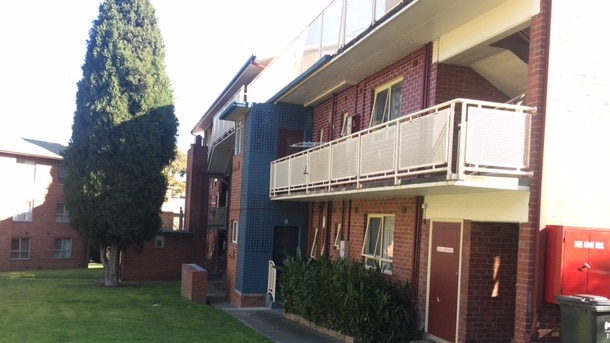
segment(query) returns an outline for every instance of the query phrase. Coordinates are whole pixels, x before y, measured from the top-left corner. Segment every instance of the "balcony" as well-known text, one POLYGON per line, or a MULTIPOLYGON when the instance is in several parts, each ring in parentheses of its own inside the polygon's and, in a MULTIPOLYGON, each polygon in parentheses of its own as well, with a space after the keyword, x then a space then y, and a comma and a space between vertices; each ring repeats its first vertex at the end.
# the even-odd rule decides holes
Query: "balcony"
POLYGON ((342 48, 357 39, 359 35, 372 27, 390 12, 402 4, 401 0, 334 0, 313 20, 311 24, 300 33, 287 48, 283 50, 251 84, 250 91, 253 101, 260 102, 265 102, 277 92, 277 86, 288 84, 308 69, 321 61, 322 57, 333 55, 342 48))
POLYGON ((227 207, 208 207, 208 229, 215 229, 226 230, 227 220, 227 207))
POLYGON ((230 111, 235 104, 241 104, 245 102, 246 97, 245 86, 241 86, 229 99, 220 110, 213 116, 211 137, 210 142, 211 143, 208 154, 208 173, 216 175, 226 175, 230 174, 230 166, 235 140, 234 134, 235 130, 235 122, 227 120, 222 120, 221 116, 228 111, 230 111))
POLYGON ((469 193, 496 190, 528 190, 528 178, 533 174, 529 167, 531 128, 531 116, 535 109, 526 106, 462 99, 456 99, 399 118, 271 162, 270 179, 270 196, 272 200, 320 200, 369 198, 469 193))

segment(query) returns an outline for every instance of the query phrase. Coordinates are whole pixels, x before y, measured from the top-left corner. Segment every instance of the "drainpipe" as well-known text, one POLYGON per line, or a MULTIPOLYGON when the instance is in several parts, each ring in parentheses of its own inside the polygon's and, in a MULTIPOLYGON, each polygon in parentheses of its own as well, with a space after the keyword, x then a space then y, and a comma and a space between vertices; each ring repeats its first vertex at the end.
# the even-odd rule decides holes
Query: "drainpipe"
POLYGON ((416 196, 415 221, 415 225, 413 257, 413 264, 411 281, 412 283, 412 288, 411 290, 413 299, 417 299, 419 288, 418 286, 419 282, 419 271, 421 246, 421 237, 423 226, 423 216, 424 196, 416 196))
POLYGON ((422 95, 423 93, 422 100, 421 109, 425 109, 425 108, 429 107, 430 98, 429 89, 430 79, 432 64, 432 44, 430 42, 426 44, 424 52, 424 70, 422 90, 422 95))
POLYGON ((333 203, 331 201, 327 201, 326 206, 326 217, 325 230, 326 242, 324 248, 324 253, 326 256, 330 256, 331 236, 332 214, 333 203))
POLYGON ((350 199, 348 203, 348 210, 347 227, 345 232, 344 239, 347 242, 351 241, 350 240, 351 222, 352 204, 352 200, 350 199))

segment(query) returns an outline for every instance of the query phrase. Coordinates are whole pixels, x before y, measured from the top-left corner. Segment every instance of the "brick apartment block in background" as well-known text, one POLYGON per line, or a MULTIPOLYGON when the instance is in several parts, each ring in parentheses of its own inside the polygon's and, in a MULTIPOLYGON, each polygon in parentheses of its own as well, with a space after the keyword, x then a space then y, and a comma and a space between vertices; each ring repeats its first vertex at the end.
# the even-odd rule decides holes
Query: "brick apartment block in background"
POLYGON ((607 140, 610 133, 610 67, 599 41, 608 28, 605 3, 540 0, 335 0, 278 56, 270 61, 250 58, 192 130, 196 137, 190 160, 189 174, 207 180, 191 186, 190 209, 210 211, 225 208, 226 218, 220 227, 202 225, 210 235, 220 230, 223 244, 207 246, 226 256, 227 299, 236 306, 260 306, 269 300, 268 265, 281 263, 285 253, 303 252, 307 257, 327 256, 381 265, 392 283, 412 282, 420 312, 420 325, 428 339, 440 342, 554 342, 559 338, 560 310, 556 295, 586 293, 610 297, 610 188, 606 182, 610 158, 607 140), (191 196, 201 187, 199 198, 191 196))
POLYGON ((88 247, 85 239, 70 226, 69 215, 64 206, 63 183, 65 179, 65 171, 62 166, 64 158, 59 154, 65 147, 60 144, 21 138, 12 139, 2 138, 0 142, 0 169, 2 177, 0 179, 0 271, 38 269, 86 268, 88 263, 88 247))

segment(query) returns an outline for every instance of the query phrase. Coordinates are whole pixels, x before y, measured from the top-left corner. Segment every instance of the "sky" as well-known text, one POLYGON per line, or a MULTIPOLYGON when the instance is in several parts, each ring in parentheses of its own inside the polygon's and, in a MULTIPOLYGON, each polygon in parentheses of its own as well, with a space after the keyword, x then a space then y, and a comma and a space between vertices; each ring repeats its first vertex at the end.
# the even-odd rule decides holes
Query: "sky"
MULTIPOLYGON (((180 125, 178 129, 178 148, 186 152, 195 139, 190 132, 201 117, 251 55, 263 58, 274 55, 288 46, 332 0, 232 0, 150 0, 155 8, 165 46, 167 72, 172 82, 175 108, 180 125)), ((71 127, 75 109, 76 85, 81 77, 89 30, 98 15, 100 0, 21 0, 17 1, 0 1, 0 100, 0 135, 36 139, 67 145, 71 136, 71 127)))

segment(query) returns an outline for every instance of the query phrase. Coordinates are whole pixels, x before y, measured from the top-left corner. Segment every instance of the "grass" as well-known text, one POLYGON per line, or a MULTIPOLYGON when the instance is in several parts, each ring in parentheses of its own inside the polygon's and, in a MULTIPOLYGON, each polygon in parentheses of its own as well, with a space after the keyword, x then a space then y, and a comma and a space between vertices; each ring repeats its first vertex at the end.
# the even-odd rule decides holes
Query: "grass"
POLYGON ((271 342, 266 338, 252 330, 228 314, 212 306, 192 303, 180 295, 180 285, 176 282, 132 283, 116 288, 103 287, 103 269, 98 268, 68 270, 0 272, 0 342, 162 342, 271 342))

